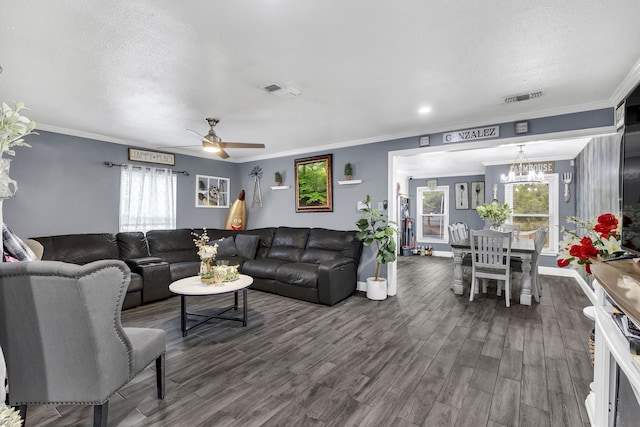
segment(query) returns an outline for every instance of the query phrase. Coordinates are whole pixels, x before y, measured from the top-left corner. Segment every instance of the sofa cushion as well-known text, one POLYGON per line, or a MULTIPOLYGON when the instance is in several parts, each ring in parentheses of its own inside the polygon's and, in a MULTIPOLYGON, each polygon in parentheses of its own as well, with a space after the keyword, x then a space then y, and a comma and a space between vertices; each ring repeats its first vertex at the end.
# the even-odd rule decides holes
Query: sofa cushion
POLYGON ((328 250, 316 249, 306 249, 303 253, 300 261, 307 263, 319 263, 325 261, 332 260, 338 258, 344 258, 340 252, 328 250))
POLYGON ((110 233, 100 233, 98 234, 85 234, 63 235, 32 238, 43 245, 44 251, 42 258, 44 260, 52 260, 83 265, 95 261, 107 259, 120 259, 118 245, 116 241, 116 237, 110 233))
POLYGON ((276 229, 277 228, 271 227, 266 228, 245 230, 239 232, 236 237, 236 247, 237 245, 237 236, 242 235, 255 235, 259 236, 260 241, 259 242, 258 249, 255 255, 256 258, 265 258, 269 250, 272 245, 276 229))
POLYGON ((362 242, 356 238, 358 231, 343 231, 331 230, 320 228, 314 228, 310 230, 307 246, 308 248, 335 251, 339 251, 344 257, 353 258, 358 264, 360 259, 362 248, 362 242))
POLYGON ((277 259, 286 261, 291 262, 300 262, 304 251, 304 249, 294 248, 289 247, 273 246, 269 251, 268 256, 267 254, 268 259, 277 259))
POLYGON ((276 231, 272 244, 272 248, 277 246, 297 248, 302 249, 306 247, 310 229, 306 228, 279 227, 276 231))
POLYGON ((254 259, 254 260, 246 260, 242 266, 242 273, 256 278, 271 279, 275 279, 277 269, 284 264, 286 264, 287 261, 275 259, 254 259))
POLYGON ((140 232, 121 232, 116 235, 116 237, 120 254, 120 258, 124 260, 131 259, 141 258, 149 256, 149 252, 146 239, 144 233, 140 232))
POLYGON ((179 229, 175 230, 151 230, 146 233, 150 255, 160 257, 170 263, 174 263, 194 261, 199 261, 197 250, 193 240, 195 238, 191 234, 191 229, 179 229))
POLYGON ((233 236, 232 236, 210 242, 210 244, 216 244, 218 245, 216 257, 233 257, 239 254, 237 250, 235 241, 233 236))
POLYGON ((188 261, 186 262, 181 262, 171 263, 169 267, 170 269, 171 281, 173 282, 184 278, 198 275, 200 270, 200 261, 188 261))
POLYGON ((256 235, 252 235, 238 234, 235 238, 235 244, 239 255, 246 259, 255 259, 257 249, 260 242, 260 236, 256 235))
POLYGON ((286 263, 277 268, 276 277, 277 282, 306 287, 317 287, 318 268, 317 264, 305 263, 286 263))

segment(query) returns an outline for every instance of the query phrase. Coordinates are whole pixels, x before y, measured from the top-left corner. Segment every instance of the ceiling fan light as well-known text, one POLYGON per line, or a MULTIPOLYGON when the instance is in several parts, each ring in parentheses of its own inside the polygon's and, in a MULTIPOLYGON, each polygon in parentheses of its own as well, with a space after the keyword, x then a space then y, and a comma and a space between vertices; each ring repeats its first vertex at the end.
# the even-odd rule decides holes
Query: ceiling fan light
POLYGON ((214 153, 216 153, 220 151, 220 149, 216 144, 209 142, 202 141, 202 147, 204 151, 214 153))

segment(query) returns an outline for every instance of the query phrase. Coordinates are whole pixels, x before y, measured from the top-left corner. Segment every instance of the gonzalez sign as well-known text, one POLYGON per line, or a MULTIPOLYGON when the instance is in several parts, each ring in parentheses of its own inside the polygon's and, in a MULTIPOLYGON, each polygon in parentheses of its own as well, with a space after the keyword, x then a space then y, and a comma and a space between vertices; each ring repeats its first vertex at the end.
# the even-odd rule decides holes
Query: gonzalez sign
POLYGON ((443 135, 443 143, 459 142, 466 141, 470 141, 484 139, 495 138, 499 137, 499 126, 490 126, 492 127, 487 127, 464 130, 445 133, 443 135))

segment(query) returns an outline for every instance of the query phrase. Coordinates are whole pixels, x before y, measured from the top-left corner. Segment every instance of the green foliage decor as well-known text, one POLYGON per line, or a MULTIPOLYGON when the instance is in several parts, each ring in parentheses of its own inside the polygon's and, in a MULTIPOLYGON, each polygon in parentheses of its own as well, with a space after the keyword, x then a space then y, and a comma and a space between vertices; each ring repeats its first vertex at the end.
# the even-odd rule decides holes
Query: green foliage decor
POLYGON ((7 104, 3 102, 0 108, 0 155, 6 153, 13 156, 16 152, 11 149, 15 146, 19 146, 32 147, 24 141, 23 137, 32 134, 36 134, 35 129, 36 123, 28 118, 20 114, 20 111, 26 109, 23 103, 19 102, 14 103, 15 109, 13 109, 7 104))
POLYGON ((344 169, 344 175, 347 176, 351 176, 352 174, 352 167, 351 163, 346 163, 344 169))
POLYGON ((283 183, 282 178, 282 177, 279 171, 276 171, 274 175, 275 182, 283 183))
POLYGON ((306 163, 298 166, 298 178, 299 198, 301 203, 307 206, 324 205, 327 200, 327 166, 326 162, 317 162, 315 163, 306 163))
POLYGON ((491 202, 493 203, 479 205, 476 210, 480 217, 491 222, 493 227, 498 227, 504 223, 510 216, 512 212, 512 210, 507 203, 502 204, 502 205, 497 202, 491 202))
POLYGON ((394 235, 398 232, 394 225, 395 221, 389 221, 383 213, 371 206, 371 197, 367 194, 365 202, 366 207, 362 211, 362 217, 355 223, 360 231, 357 235, 357 238, 362 241, 366 247, 375 243, 377 249, 376 258, 376 265, 375 280, 379 281, 379 272, 381 264, 396 261, 396 245, 394 235))

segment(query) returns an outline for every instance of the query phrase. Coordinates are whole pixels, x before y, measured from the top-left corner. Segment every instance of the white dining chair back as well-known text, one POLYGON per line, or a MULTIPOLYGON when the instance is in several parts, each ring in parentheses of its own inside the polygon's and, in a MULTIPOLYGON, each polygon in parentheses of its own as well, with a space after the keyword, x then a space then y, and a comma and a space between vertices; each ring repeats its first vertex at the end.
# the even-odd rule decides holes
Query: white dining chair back
POLYGON ((500 231, 505 232, 509 232, 513 234, 513 239, 518 240, 520 236, 520 227, 519 225, 511 224, 504 224, 500 226, 500 231))
POLYGON ((511 251, 512 233, 489 230, 471 230, 471 239, 470 243, 472 254, 472 277, 470 295, 470 301, 473 301, 475 293, 478 288, 478 280, 483 279, 483 292, 486 292, 486 279, 492 279, 504 283, 504 287, 506 306, 510 307, 510 281, 511 269, 510 265, 511 251))
POLYGON ((456 243, 469 237, 469 230, 467 224, 460 222, 459 222, 448 225, 449 231, 450 243, 456 243))

